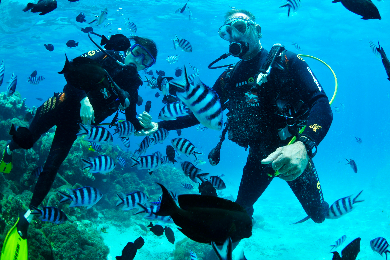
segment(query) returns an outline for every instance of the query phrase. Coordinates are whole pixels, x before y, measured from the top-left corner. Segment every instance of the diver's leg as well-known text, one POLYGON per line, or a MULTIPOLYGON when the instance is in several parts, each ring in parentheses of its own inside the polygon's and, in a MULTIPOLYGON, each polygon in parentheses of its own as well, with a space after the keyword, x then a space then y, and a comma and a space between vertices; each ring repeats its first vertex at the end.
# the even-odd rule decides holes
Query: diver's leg
POLYGON ((41 173, 35 186, 33 194, 32 199, 29 206, 30 209, 24 214, 24 219, 18 223, 17 229, 19 233, 22 238, 27 238, 27 233, 28 225, 32 219, 32 215, 29 214, 34 207, 38 207, 44 199, 49 192, 52 185, 55 179, 58 170, 60 166, 67 156, 74 142, 77 137, 78 128, 77 124, 72 124, 74 125, 60 126, 57 127, 50 151, 48 157, 41 173))
POLYGON ((261 151, 260 146, 252 146, 250 149, 246 164, 243 170, 243 172, 236 202, 245 208, 249 215, 252 216, 254 211, 253 206, 258 199, 269 185, 273 178, 267 175, 273 173, 272 169, 269 165, 265 165, 261 164, 261 160, 265 158, 263 153, 261 151))
POLYGON ((304 172, 298 178, 293 181, 287 182, 297 198, 300 202, 305 211, 312 220, 317 223, 322 223, 325 219, 326 214, 328 211, 329 207, 328 203, 324 201, 323 195, 319 180, 318 175, 312 160, 310 160, 304 172))
POLYGON ((66 158, 73 144, 77 137, 78 128, 77 124, 72 126, 58 126, 56 130, 55 134, 49 154, 43 168, 43 170, 38 179, 36 186, 35 185, 33 196, 29 207, 33 206, 38 207, 49 192, 52 185, 55 179, 58 170, 62 163, 66 158))
MULTIPOLYGON (((252 216, 254 211, 253 205, 263 193, 274 177, 268 177, 268 173, 273 173, 272 168, 267 165, 261 165, 261 159, 265 158, 263 153, 261 151, 260 146, 254 145, 250 147, 249 153, 245 167, 244 167, 240 185, 236 202, 245 208, 245 209, 250 216, 252 216)), ((212 248, 205 256, 205 260, 220 260, 216 254, 212 248)), ((236 241, 232 244, 233 251, 240 241, 236 241)))
MULTIPOLYGON (((64 94, 60 93, 59 95, 56 95, 50 98, 45 102, 38 108, 36 113, 30 124, 29 129, 32 134, 34 144, 38 139, 39 139, 41 135, 45 133, 56 124, 60 118, 59 105, 64 99, 64 94)), ((0 172, 10 173, 12 169, 12 151, 21 148, 12 140, 10 140, 3 153, 2 161, 1 159, 0 164, 0 172)))

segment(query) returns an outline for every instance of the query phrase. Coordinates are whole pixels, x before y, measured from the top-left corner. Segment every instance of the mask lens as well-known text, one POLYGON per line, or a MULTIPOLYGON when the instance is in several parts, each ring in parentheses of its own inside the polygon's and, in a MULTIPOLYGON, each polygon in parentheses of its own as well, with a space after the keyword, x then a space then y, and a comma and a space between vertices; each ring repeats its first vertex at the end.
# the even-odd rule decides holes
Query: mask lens
POLYGON ((236 30, 242 34, 245 34, 247 26, 247 23, 246 22, 241 20, 236 20, 238 21, 235 21, 232 25, 236 30))
POLYGON ((138 44, 135 44, 131 49, 131 54, 135 57, 142 57, 142 65, 143 65, 147 68, 151 66, 155 63, 155 59, 154 58, 147 49, 142 46, 138 44))

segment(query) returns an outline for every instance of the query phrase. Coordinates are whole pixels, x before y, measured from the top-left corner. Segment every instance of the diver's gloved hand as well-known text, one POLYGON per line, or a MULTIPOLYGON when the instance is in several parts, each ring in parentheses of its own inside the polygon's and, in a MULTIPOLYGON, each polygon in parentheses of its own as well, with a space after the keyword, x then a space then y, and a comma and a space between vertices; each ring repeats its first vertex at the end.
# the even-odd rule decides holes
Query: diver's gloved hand
POLYGON ((80 111, 80 117, 82 121, 83 124, 88 125, 95 122, 94 114, 94 110, 88 98, 89 97, 86 97, 80 101, 81 106, 80 111))
POLYGON ((272 153, 266 158, 261 161, 262 164, 268 164, 272 163, 272 167, 275 171, 279 171, 278 177, 284 180, 289 181, 295 180, 297 178, 302 174, 308 164, 309 160, 305 146, 302 142, 298 141, 292 144, 277 148, 275 152, 272 153))
POLYGON ((145 110, 143 113, 139 115, 138 119, 142 127, 143 125, 144 129, 135 133, 136 136, 141 136, 150 135, 157 131, 158 129, 158 125, 159 124, 152 122, 152 116, 150 116, 145 110))

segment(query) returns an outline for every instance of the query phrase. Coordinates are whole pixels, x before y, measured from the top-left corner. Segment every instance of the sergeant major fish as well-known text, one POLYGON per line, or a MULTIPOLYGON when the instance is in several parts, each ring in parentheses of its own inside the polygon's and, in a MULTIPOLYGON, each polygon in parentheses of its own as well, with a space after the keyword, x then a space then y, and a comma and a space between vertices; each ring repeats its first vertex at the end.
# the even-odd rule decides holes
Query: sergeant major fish
POLYGON ((287 0, 287 4, 280 6, 280 8, 285 7, 289 8, 288 9, 288 16, 290 15, 290 11, 292 10, 295 11, 299 8, 300 4, 300 0, 287 0))
POLYGON ((346 237, 346 235, 343 235, 343 236, 336 241, 335 241, 334 245, 331 245, 332 249, 331 247, 331 251, 335 249, 340 246, 344 241, 345 243, 346 237))
POLYGON ((383 47, 380 46, 378 41, 378 47, 376 47, 376 49, 381 56, 383 65, 387 74, 388 78, 389 82, 390 80, 390 62, 386 55, 385 51, 384 51, 383 47))
POLYGON ((139 206, 138 204, 144 205, 148 203, 148 198, 146 194, 141 191, 136 191, 125 195, 123 194, 121 195, 117 194, 120 200, 116 205, 117 206, 123 205, 122 210, 126 210, 124 211, 130 210, 136 208, 140 207, 139 206))
POLYGON ((185 39, 179 39, 177 35, 175 35, 175 38, 173 40, 174 49, 176 50, 177 47, 180 47, 183 51, 188 52, 192 52, 192 47, 189 41, 185 39))
POLYGON ((170 83, 177 86, 179 88, 184 92, 177 92, 177 97, 192 111, 194 115, 199 121, 203 125, 211 129, 218 130, 222 130, 222 123, 223 119, 222 108, 219 97, 215 91, 205 85, 197 78, 195 79, 194 86, 190 84, 186 69, 184 66, 184 76, 179 80, 172 80, 170 83))
POLYGON ((159 128, 151 137, 152 141, 153 144, 162 143, 163 143, 168 136, 169 135, 169 131, 163 128, 159 128))
POLYGON ((67 201, 71 201, 71 203, 68 207, 82 206, 86 206, 88 210, 90 208, 94 205, 102 198, 103 194, 97 189, 92 187, 86 186, 87 187, 78 188, 73 190, 69 190, 71 194, 67 194, 63 192, 59 191, 59 193, 64 197, 60 200, 60 204, 67 201))
POLYGON ((5 67, 3 59, 0 65, 0 87, 2 84, 4 79, 5 67))
POLYGON ((389 244, 385 238, 381 237, 376 237, 378 238, 373 239, 370 241, 370 245, 373 251, 376 252, 382 256, 383 254, 383 252, 386 256, 386 260, 387 260, 387 253, 390 253, 389 248, 389 244))
POLYGON ((196 147, 188 140, 184 138, 175 138, 171 140, 171 143, 173 147, 177 151, 183 153, 188 156, 189 156, 192 154, 194 155, 197 160, 197 154, 203 154, 201 153, 196 151, 196 147))
POLYGON ((157 169, 160 165, 161 167, 161 156, 162 158, 161 152, 158 151, 154 153, 155 154, 144 156, 140 156, 137 160, 133 158, 131 158, 134 162, 134 163, 131 167, 137 166, 138 169, 147 169, 149 174, 151 175, 155 169, 157 169))
POLYGON ((153 143, 153 139, 152 139, 148 136, 146 136, 142 141, 140 144, 139 149, 137 149, 134 153, 135 156, 138 157, 142 154, 146 153, 146 151, 153 143))
POLYGON ((205 179, 202 177, 207 175, 210 173, 202 173, 201 175, 201 169, 198 168, 194 166, 191 162, 187 161, 185 161, 180 164, 185 175, 189 177, 193 182, 197 182, 197 178, 201 180, 203 182, 205 179))
POLYGON ((348 160, 349 159, 346 159, 348 163, 356 174, 357 172, 358 171, 356 162, 352 159, 348 160))
POLYGON ((16 90, 17 82, 17 76, 13 73, 11 76, 10 80, 9 81, 9 85, 8 85, 6 93, 8 97, 14 94, 16 90))
POLYGON ((98 126, 93 126, 89 127, 83 124, 79 124, 80 128, 81 128, 77 136, 79 136, 86 135, 85 140, 92 142, 98 143, 99 144, 109 142, 113 142, 113 137, 112 135, 106 128, 98 126))
POLYGON ((158 119, 163 120, 176 120, 178 116, 179 117, 188 115, 190 112, 190 111, 187 106, 180 102, 177 102, 173 103, 169 103, 161 109, 160 113, 159 111, 158 119))
POLYGON ((68 219, 65 213, 59 209, 55 207, 44 207, 41 209, 33 206, 31 207, 35 210, 30 213, 40 215, 39 219, 43 221, 46 221, 51 222, 55 224, 61 224, 65 222, 68 219))
POLYGON ((90 168, 88 172, 94 173, 98 173, 105 174, 109 173, 115 169, 116 165, 114 160, 110 157, 106 155, 99 155, 99 156, 92 158, 90 158, 89 162, 88 160, 82 159, 84 165, 83 169, 90 168))
POLYGON ((124 137, 128 137, 132 135, 135 131, 135 128, 133 124, 129 121, 120 121, 116 126, 115 133, 113 134, 117 134, 118 132, 118 136, 121 138, 124 137))

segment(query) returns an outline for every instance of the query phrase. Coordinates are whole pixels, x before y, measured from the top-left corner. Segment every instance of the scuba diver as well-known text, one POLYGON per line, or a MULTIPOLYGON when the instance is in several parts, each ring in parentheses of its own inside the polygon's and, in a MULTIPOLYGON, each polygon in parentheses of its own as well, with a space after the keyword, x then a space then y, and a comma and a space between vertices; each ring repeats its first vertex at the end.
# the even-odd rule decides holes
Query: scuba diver
MULTIPOLYGON (((227 132, 230 140, 245 148, 249 148, 249 154, 244 168, 236 202, 246 209, 247 213, 252 216, 254 211, 253 206, 271 182, 276 176, 286 181, 298 199, 306 213, 314 222, 319 223, 323 222, 330 206, 324 200, 317 172, 311 159, 316 155, 317 148, 329 130, 333 117, 328 98, 320 84, 307 64, 296 54, 286 50, 279 44, 274 45, 269 52, 262 47, 260 40, 262 35, 260 25, 256 23, 254 15, 245 10, 234 9, 226 14, 224 23, 219 30, 220 37, 229 42, 229 53, 223 57, 232 55, 241 59, 235 66, 231 66, 220 75, 213 88, 219 96, 223 109, 228 109, 227 120, 222 136, 227 132), (297 136, 296 142, 288 145, 293 136, 297 136), (299 131, 305 125, 304 131, 299 131)), ((173 121, 166 121, 158 122, 158 127, 168 130, 180 129, 193 126, 200 123, 193 115, 188 115, 173 121)), ((213 149, 209 156, 210 163, 215 166, 219 161, 219 153, 213 149)), ((222 55, 217 61, 223 59, 222 55)), ((169 93, 175 92, 170 89, 169 93)))
MULTIPOLYGON (((32 209, 39 206, 50 190, 60 166, 67 156, 79 132, 79 124, 97 125, 119 110, 124 111, 127 120, 131 122, 137 131, 135 134, 142 134, 144 130, 152 129, 153 125, 149 123, 145 124, 142 119, 137 118, 136 106, 139 86, 143 84, 138 72, 155 64, 157 55, 157 48, 155 42, 149 39, 135 36, 130 38, 130 47, 126 52, 126 57, 117 51, 108 51, 104 50, 94 42, 100 50, 90 51, 73 60, 73 64, 67 60, 63 72, 67 81, 62 93, 57 93, 38 108, 36 113, 30 124, 29 129, 34 143, 53 126, 57 126, 49 154, 37 181, 28 210, 25 214, 21 213, 15 226, 10 230, 4 243, 2 259, 7 254, 15 254, 15 250, 19 249, 19 257, 22 252, 27 252, 27 239, 27 232, 29 224, 33 218, 32 209), (77 78, 80 73, 86 70, 82 68, 78 72, 76 67, 84 62, 88 66, 94 66, 89 75, 96 75, 95 71, 104 71, 103 78, 96 84, 87 83, 89 79, 77 78), (90 85, 91 89, 87 90, 80 86, 90 85)), ((1 172, 9 173, 12 168, 12 152, 24 145, 16 143, 14 140, 9 141, 0 164, 1 172)))

